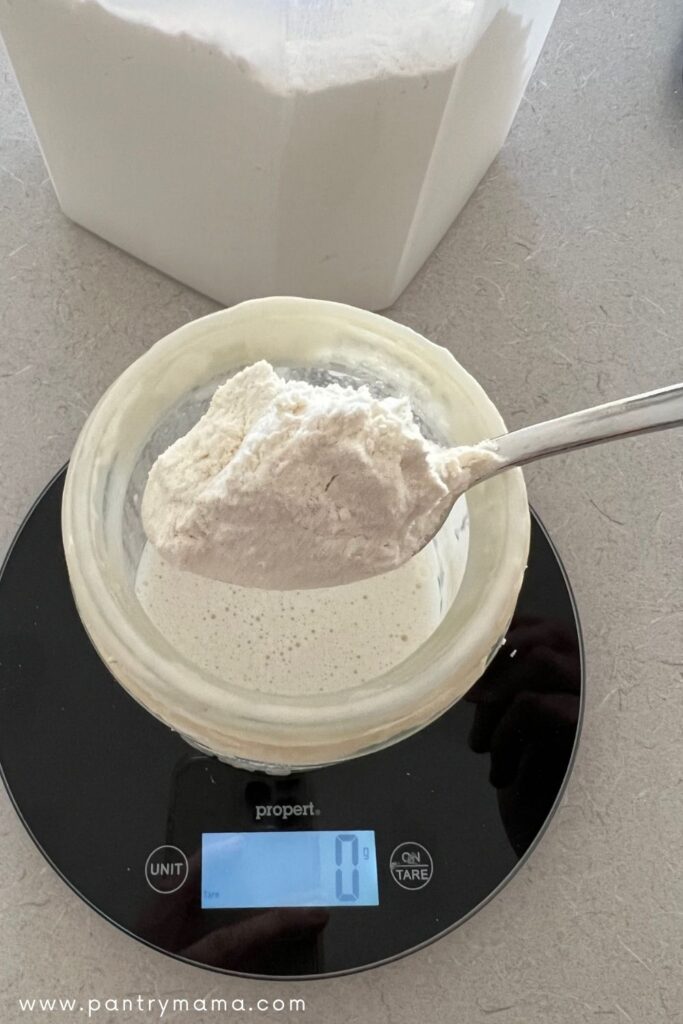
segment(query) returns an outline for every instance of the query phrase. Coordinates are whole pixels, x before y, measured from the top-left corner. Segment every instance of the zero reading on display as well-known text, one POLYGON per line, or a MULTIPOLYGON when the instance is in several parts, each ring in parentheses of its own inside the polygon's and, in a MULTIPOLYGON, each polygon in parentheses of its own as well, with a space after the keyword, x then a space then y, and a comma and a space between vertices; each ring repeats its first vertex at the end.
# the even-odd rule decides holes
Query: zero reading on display
POLYGON ((379 904, 375 835, 371 830, 323 831, 304 831, 223 833, 204 833, 202 840, 202 908, 258 908, 320 906, 375 906, 379 904))

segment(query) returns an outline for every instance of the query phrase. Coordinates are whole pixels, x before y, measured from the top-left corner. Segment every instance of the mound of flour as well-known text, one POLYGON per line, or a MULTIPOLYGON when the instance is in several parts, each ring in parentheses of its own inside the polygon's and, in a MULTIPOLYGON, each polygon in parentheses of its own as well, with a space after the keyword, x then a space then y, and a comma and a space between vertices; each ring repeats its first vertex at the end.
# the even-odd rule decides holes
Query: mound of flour
POLYGON ((449 493, 466 489, 475 462, 497 457, 480 449, 443 449, 422 436, 407 398, 375 399, 366 388, 322 387, 282 379, 264 360, 241 371, 217 389, 203 418, 158 458, 150 471, 142 503, 142 520, 148 538, 167 561, 183 570, 242 586, 282 590, 327 587, 352 582, 397 568, 418 552, 440 523, 449 493))
POLYGON ((141 0, 79 0, 97 3, 115 15, 170 35, 184 35, 220 49, 227 56, 240 62, 246 72, 278 91, 313 91, 357 81, 391 75, 426 74, 452 66, 465 55, 481 13, 475 0, 425 0, 421 5, 412 0, 329 0, 325 5, 313 4, 308 0, 283 0, 276 6, 259 2, 245 4, 242 0, 141 0))

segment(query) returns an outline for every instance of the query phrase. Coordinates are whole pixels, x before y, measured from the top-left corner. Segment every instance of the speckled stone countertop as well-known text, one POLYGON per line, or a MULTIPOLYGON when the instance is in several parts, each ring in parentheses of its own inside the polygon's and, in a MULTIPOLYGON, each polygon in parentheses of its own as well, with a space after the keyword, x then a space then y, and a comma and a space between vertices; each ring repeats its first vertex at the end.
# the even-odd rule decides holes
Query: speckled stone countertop
MULTIPOLYGON (((683 431, 645 437, 543 463, 528 470, 529 493, 564 557, 581 612, 587 650, 588 696, 582 744, 567 794, 543 842, 503 893, 457 932, 406 960, 356 977, 287 986, 226 978, 174 962, 132 941, 86 907, 46 865, 23 830, 3 791, 0 795, 0 1012, 3 1023, 81 1019, 86 1015, 21 1013, 18 997, 147 995, 257 999, 300 996, 307 1000, 306 1014, 167 1014, 165 1021, 253 1020, 257 1016, 352 1024, 434 1022, 541 1024, 683 1022, 683 431)), ((683 378, 683 11, 678 0, 622 0, 617 3, 565 0, 507 146, 460 219, 390 314, 453 350, 496 399, 511 427, 683 378)), ((68 222, 59 211, 10 68, 3 56, 0 65, 0 546, 4 550, 34 497, 68 457, 79 428, 103 389, 155 339, 216 306, 68 222)), ((157 1016, 101 1011, 98 1021, 156 1020, 157 1016)))

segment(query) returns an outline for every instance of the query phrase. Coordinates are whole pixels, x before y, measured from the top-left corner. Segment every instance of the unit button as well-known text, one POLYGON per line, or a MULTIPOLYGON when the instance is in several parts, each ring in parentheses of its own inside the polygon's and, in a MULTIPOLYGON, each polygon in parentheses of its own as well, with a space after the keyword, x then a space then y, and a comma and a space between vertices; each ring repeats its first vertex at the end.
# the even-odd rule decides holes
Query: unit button
POLYGON ((169 845, 163 845, 158 847, 149 854, 145 864, 145 875, 148 885, 158 893, 167 894, 173 893, 180 889, 187 879, 189 870, 187 857, 179 848, 169 845))
POLYGON ((404 842, 395 848, 390 859, 390 869, 393 880, 402 888, 408 890, 418 890, 424 888, 431 880, 434 868, 432 856, 426 848, 417 842, 404 842))

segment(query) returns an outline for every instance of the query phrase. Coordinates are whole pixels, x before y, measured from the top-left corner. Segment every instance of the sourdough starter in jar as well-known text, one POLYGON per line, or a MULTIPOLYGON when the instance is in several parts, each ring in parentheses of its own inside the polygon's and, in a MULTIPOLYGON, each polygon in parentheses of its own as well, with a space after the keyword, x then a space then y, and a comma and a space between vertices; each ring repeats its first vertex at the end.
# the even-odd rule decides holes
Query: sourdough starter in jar
POLYGON ((351 688, 376 677, 404 660, 434 632, 446 611, 462 572, 466 555, 466 535, 462 533, 459 543, 463 549, 456 567, 445 576, 434 542, 396 571, 346 586, 304 591, 270 591, 239 587, 171 567, 149 542, 145 546, 136 575, 136 594, 148 617, 180 654, 214 676, 260 692, 295 694, 313 694, 351 688))

